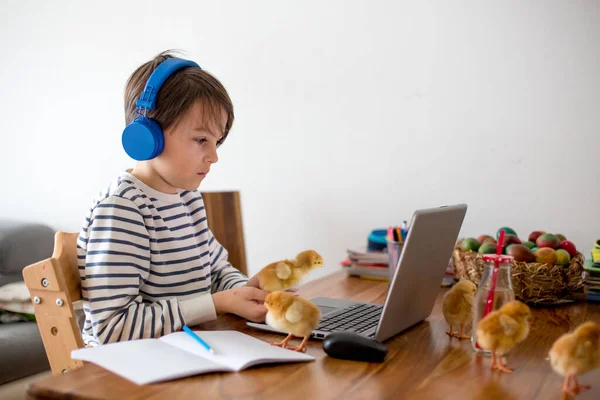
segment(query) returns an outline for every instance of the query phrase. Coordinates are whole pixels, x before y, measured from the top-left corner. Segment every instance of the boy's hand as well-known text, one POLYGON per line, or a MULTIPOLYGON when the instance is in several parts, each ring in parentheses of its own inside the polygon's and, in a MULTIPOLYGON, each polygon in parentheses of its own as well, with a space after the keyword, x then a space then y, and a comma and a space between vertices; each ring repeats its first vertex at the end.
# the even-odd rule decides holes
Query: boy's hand
POLYGON ((258 274, 256 274, 251 278, 250 278, 248 282, 245 285, 245 286, 252 287, 260 289, 258 274))
POLYGON ((267 311, 264 301, 269 292, 254 287, 242 286, 216 293, 212 295, 215 307, 217 313, 232 313, 244 318, 253 322, 264 322, 267 311))
MULTIPOLYGON (((260 288, 258 277, 258 274, 256 274, 247 282, 245 286, 249 287, 260 288)), ((299 288, 295 287, 291 287, 286 290, 288 292, 297 292, 299 288)))

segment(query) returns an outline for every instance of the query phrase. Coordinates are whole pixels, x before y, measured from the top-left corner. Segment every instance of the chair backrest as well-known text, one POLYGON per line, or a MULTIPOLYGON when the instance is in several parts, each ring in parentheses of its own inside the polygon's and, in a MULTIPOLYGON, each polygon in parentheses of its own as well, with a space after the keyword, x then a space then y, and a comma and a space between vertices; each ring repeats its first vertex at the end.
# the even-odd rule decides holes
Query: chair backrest
POLYGON ((80 329, 78 325, 73 303, 81 299, 81 284, 78 270, 76 245, 78 233, 56 232, 54 250, 52 257, 24 268, 23 273, 24 280, 33 301, 36 319, 51 368, 54 375, 67 372, 83 365, 82 361, 71 359, 70 355, 72 350, 83 347, 83 342, 80 329))
POLYGON ((229 253, 228 261, 243 274, 247 275, 246 257, 243 230, 240 194, 237 190, 227 192, 201 192, 204 201, 208 225, 216 239, 229 253))

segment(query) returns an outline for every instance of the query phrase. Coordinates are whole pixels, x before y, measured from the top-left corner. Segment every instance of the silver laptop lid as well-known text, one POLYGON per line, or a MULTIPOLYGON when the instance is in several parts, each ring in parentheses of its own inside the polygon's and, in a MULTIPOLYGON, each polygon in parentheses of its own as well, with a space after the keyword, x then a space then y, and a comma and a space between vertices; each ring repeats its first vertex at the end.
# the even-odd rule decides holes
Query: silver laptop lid
POLYGON ((464 203, 458 205, 419 210, 414 213, 407 238, 405 242, 388 291, 381 316, 376 330, 375 339, 381 342, 391 337, 428 317, 432 310, 443 278, 465 216, 467 207, 464 203))

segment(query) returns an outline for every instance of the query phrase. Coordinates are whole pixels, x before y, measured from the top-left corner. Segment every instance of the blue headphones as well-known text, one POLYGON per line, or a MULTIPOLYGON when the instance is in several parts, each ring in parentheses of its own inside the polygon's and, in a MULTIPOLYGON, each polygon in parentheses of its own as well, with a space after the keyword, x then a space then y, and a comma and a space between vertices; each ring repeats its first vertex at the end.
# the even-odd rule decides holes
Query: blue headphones
POLYGON ((125 128, 122 135, 122 144, 127 154, 134 159, 140 161, 153 159, 163 151, 164 145, 164 136, 161 128, 157 122, 151 119, 146 117, 146 112, 155 108, 157 93, 168 77, 181 68, 190 67, 194 67, 201 68, 198 64, 192 61, 176 58, 169 58, 158 65, 151 75, 140 97, 136 102, 138 117, 125 128))

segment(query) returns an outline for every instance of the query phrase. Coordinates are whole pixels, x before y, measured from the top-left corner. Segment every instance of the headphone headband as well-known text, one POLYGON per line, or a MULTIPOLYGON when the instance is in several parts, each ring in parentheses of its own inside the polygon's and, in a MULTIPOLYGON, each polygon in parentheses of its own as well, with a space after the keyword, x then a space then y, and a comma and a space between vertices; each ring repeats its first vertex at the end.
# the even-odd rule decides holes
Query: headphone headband
POLYGON ((178 58, 168 58, 168 59, 159 64, 157 68, 153 72, 148 80, 140 97, 136 102, 136 105, 142 109, 153 110, 155 106, 157 94, 159 90, 168 77, 181 68, 190 67, 194 67, 201 68, 198 64, 192 61, 178 58))

